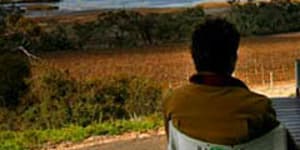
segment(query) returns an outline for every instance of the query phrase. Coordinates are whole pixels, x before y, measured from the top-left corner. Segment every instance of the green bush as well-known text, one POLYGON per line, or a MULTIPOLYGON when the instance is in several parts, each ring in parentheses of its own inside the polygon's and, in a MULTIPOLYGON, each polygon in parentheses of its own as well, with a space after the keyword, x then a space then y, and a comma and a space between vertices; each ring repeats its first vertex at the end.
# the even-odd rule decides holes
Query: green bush
POLYGON ((162 89, 160 85, 146 79, 140 77, 124 76, 120 76, 89 81, 79 81, 70 77, 68 73, 53 69, 49 69, 29 81, 30 86, 26 95, 22 97, 20 104, 16 110, 17 111, 3 111, 2 116, 0 113, 0 121, 3 120, 0 127, 4 130, 11 129, 11 130, 40 129, 49 129, 60 128, 72 124, 84 127, 94 123, 101 123, 106 121, 110 121, 118 119, 129 119, 135 117, 146 116, 154 113, 160 111, 160 105, 162 94, 162 89), (6 116, 12 116, 7 119, 6 116))
POLYGON ((25 18, 22 14, 13 11, 11 12, 5 11, 0 8, 0 45, 2 50, 7 51, 11 49, 14 49, 19 46, 22 46, 29 50, 34 51, 52 51, 67 50, 71 49, 75 47, 73 42, 68 32, 66 27, 59 24, 52 24, 51 26, 43 27, 36 21, 31 19, 25 18))
POLYGON ((266 3, 250 4, 252 3, 244 5, 235 5, 229 15, 227 16, 228 20, 235 24, 242 35, 254 35, 271 34, 285 32, 300 31, 300 3, 266 3))
POLYGON ((182 11, 167 13, 143 13, 127 10, 106 12, 101 14, 96 20, 85 23, 63 24, 52 23, 42 27, 38 22, 25 18, 20 14, 15 14, 11 13, 5 14, 5 15, 1 25, 1 17, 0 20, 0 33, 6 33, 4 34, 0 34, 0 45, 2 48, 9 49, 22 46, 32 51, 54 51, 76 49, 83 49, 92 47, 103 48, 128 48, 149 45, 163 44, 173 42, 183 42, 188 41, 195 26, 202 22, 204 16, 204 12, 202 8, 192 8, 182 11))
POLYGON ((32 48, 36 49, 34 50, 41 51, 52 51, 69 50, 75 48, 74 43, 74 42, 70 37, 68 34, 67 29, 68 28, 61 26, 63 25, 57 25, 57 26, 53 28, 49 31, 45 31, 40 34, 39 39, 37 42, 32 45, 38 45, 32 48))
POLYGON ((138 116, 144 116, 152 114, 155 112, 159 112, 160 110, 161 103, 160 98, 158 102, 158 100, 162 95, 162 89, 155 84, 154 84, 149 80, 138 78, 133 78, 128 84, 128 88, 127 90, 128 98, 125 103, 125 109, 131 117, 138 116))
POLYGON ((136 47, 140 46, 158 44, 162 44, 172 42, 181 42, 189 40, 192 32, 195 26, 202 22, 204 17, 204 12, 202 8, 191 8, 184 11, 168 13, 160 13, 162 14, 155 13, 143 14, 138 12, 130 11, 113 11, 104 13, 98 16, 98 20, 90 22, 83 24, 77 24, 73 25, 73 31, 76 38, 78 42, 79 47, 87 47, 91 45, 95 45, 99 48, 129 47, 136 47))
MULTIPOLYGON (((163 13, 143 13, 130 10, 112 11, 105 12, 98 16, 98 19, 85 23, 63 24, 55 23, 51 23, 43 27, 38 23, 23 17, 19 14, 0 12, 0 33, 10 33, 8 34, 0 34, 0 46, 7 49, 14 48, 21 45, 30 50, 45 51, 52 51, 76 49, 96 48, 100 49, 107 48, 127 48, 170 43, 186 42, 190 40, 194 28, 203 21, 206 16, 202 8, 191 8, 177 12, 163 13)), ((235 24, 243 36, 254 35, 271 34, 276 33, 298 31, 300 30, 300 3, 250 3, 243 5, 234 5, 230 12, 223 15, 230 21, 235 24)))
POLYGON ((30 73, 30 67, 28 59, 24 56, 18 54, 10 53, 1 53, 0 56, 0 107, 12 107, 17 106, 19 101, 19 97, 24 93, 27 87, 25 81, 25 79, 29 77, 30 73))

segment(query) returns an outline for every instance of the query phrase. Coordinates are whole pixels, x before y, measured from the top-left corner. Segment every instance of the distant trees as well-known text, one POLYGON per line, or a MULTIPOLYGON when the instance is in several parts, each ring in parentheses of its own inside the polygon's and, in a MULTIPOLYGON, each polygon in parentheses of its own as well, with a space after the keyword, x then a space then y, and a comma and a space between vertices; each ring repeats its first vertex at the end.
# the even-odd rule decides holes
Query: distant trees
POLYGON ((38 22, 25 18, 21 14, 15 13, 5 14, 2 18, 2 33, 0 39, 0 46, 4 49, 9 49, 21 46, 32 51, 49 51, 75 49, 83 49, 87 47, 95 46, 99 48, 130 47, 136 47, 146 45, 151 45, 163 43, 185 41, 189 39, 194 27, 198 24, 200 24, 204 17, 204 11, 200 8, 191 8, 183 11, 168 13, 143 13, 127 10, 105 12, 100 15, 97 20, 86 23, 78 23, 63 25, 53 23, 47 27, 41 26, 38 22))
POLYGON ((107 12, 100 15, 99 16, 97 21, 87 23, 83 24, 76 24, 73 26, 73 30, 79 42, 79 47, 83 47, 97 44, 96 45, 101 48, 126 47, 134 47, 146 45, 150 45, 163 43, 185 41, 189 39, 191 34, 193 30, 196 25, 201 23, 204 18, 204 11, 200 8, 192 8, 181 12, 167 13, 160 13, 162 14, 154 13, 142 14, 142 13, 131 11, 117 11, 107 12))
POLYGON ((283 32, 300 31, 300 13, 299 15, 300 7, 300 3, 260 3, 259 5, 253 4, 248 4, 240 6, 233 6, 231 13, 227 17, 227 19, 236 25, 240 32, 244 35, 254 35, 271 34, 283 32))
POLYGON ((284 2, 288 2, 289 3, 293 1, 291 0, 271 0, 271 2, 277 3, 280 2, 278 3, 284 2))
POLYGON ((14 9, 8 10, 2 7, 0 7, 0 46, 2 51, 7 50, 15 49, 17 47, 23 45, 23 41, 24 42, 26 37, 30 36, 32 36, 27 33, 33 33, 34 30, 38 30, 33 27, 34 25, 33 23, 28 21, 24 19, 20 11, 14 9))
POLYGON ((227 0, 228 3, 231 4, 239 3, 241 1, 239 0, 227 0))
MULTIPOLYGON (((256 1, 263 2, 270 2, 277 3, 280 2, 278 3, 284 2, 288 2, 289 3, 293 1, 291 0, 261 0, 263 1, 259 0, 248 0, 246 1, 247 3, 258 2, 256 1)), ((226 1, 230 4, 236 4, 241 2, 241 0, 228 0, 226 1)))
MULTIPOLYGON (((280 2, 278 3, 284 2, 288 2, 289 3, 293 1, 291 0, 262 0, 264 1, 258 0, 260 1, 256 0, 248 0, 244 2, 250 3, 257 2, 257 1, 260 2, 270 2, 277 3, 280 2)), ((236 4, 241 2, 241 0, 228 0, 226 1, 230 4, 236 4)))
MULTIPOLYGON (((50 23, 46 25, 40 25, 38 22, 28 19, 17 13, 8 13, 0 11, 0 45, 2 50, 14 48, 22 46, 31 51, 52 51, 94 48, 100 49, 111 48, 127 48, 178 42, 184 42, 189 41, 191 34, 196 26, 202 22, 206 17, 202 8, 191 8, 185 10, 167 13, 150 13, 138 12, 130 10, 110 11, 101 13, 96 20, 85 23, 74 23, 61 25, 57 23, 50 23)), ((269 34, 281 32, 296 31, 300 30, 298 21, 300 17, 298 12, 300 7, 297 3, 262 3, 250 3, 242 5, 233 5, 231 10, 225 17, 236 25, 243 35, 260 34, 269 34), (271 17, 275 15, 276 13, 276 17, 271 17)))

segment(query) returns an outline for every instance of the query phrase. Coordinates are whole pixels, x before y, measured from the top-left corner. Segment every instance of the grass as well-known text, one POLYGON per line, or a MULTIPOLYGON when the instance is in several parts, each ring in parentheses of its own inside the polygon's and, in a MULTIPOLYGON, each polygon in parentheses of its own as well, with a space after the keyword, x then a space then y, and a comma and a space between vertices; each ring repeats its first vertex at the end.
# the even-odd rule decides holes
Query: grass
MULTIPOLYGON (((41 57, 54 66, 58 68, 61 68, 69 71, 72 76, 79 79, 90 79, 118 74, 140 75, 173 87, 182 84, 187 83, 189 77, 195 72, 189 51, 189 44, 175 44, 171 45, 157 46, 133 49, 99 50, 93 50, 82 52, 58 52, 42 54, 41 57)), ((273 73, 273 80, 278 82, 285 81, 289 81, 294 79, 294 61, 300 57, 300 34, 294 34, 292 35, 264 36, 260 37, 251 37, 242 39, 239 54, 239 58, 235 74, 239 78, 251 85, 255 85, 268 84, 270 81, 270 74, 273 73)))
POLYGON ((80 127, 75 125, 66 127, 61 129, 38 130, 14 131, 0 131, 0 150, 5 150, 34 149, 38 149, 42 148, 46 146, 58 144, 58 143, 70 141, 71 142, 79 142, 91 136, 108 135, 119 135, 126 132, 144 132, 160 128, 163 125, 162 120, 159 115, 152 115, 154 116, 145 117, 137 119, 131 120, 122 120, 111 122, 107 122, 100 124, 93 124, 86 127, 80 127))

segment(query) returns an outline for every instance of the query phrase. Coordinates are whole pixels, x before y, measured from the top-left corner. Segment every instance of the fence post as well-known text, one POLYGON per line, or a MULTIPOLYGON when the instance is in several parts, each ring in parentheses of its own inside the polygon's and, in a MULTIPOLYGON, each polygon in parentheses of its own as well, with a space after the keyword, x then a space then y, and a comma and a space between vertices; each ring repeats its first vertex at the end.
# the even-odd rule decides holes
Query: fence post
POLYGON ((272 89, 273 89, 274 85, 274 76, 273 72, 270 72, 270 84, 269 88, 272 89))
POLYGON ((296 74, 295 73, 296 81, 296 98, 300 98, 300 59, 297 59, 295 65, 295 72, 296 74))

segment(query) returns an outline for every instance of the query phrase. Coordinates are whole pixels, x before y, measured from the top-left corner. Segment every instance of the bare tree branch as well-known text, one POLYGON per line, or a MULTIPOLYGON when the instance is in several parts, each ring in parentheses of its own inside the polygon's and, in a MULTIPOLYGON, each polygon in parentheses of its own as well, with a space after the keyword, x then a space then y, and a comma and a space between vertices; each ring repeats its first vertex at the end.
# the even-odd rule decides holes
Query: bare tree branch
POLYGON ((42 60, 40 58, 32 54, 26 49, 22 46, 20 46, 16 49, 20 51, 28 57, 35 60, 42 60))

